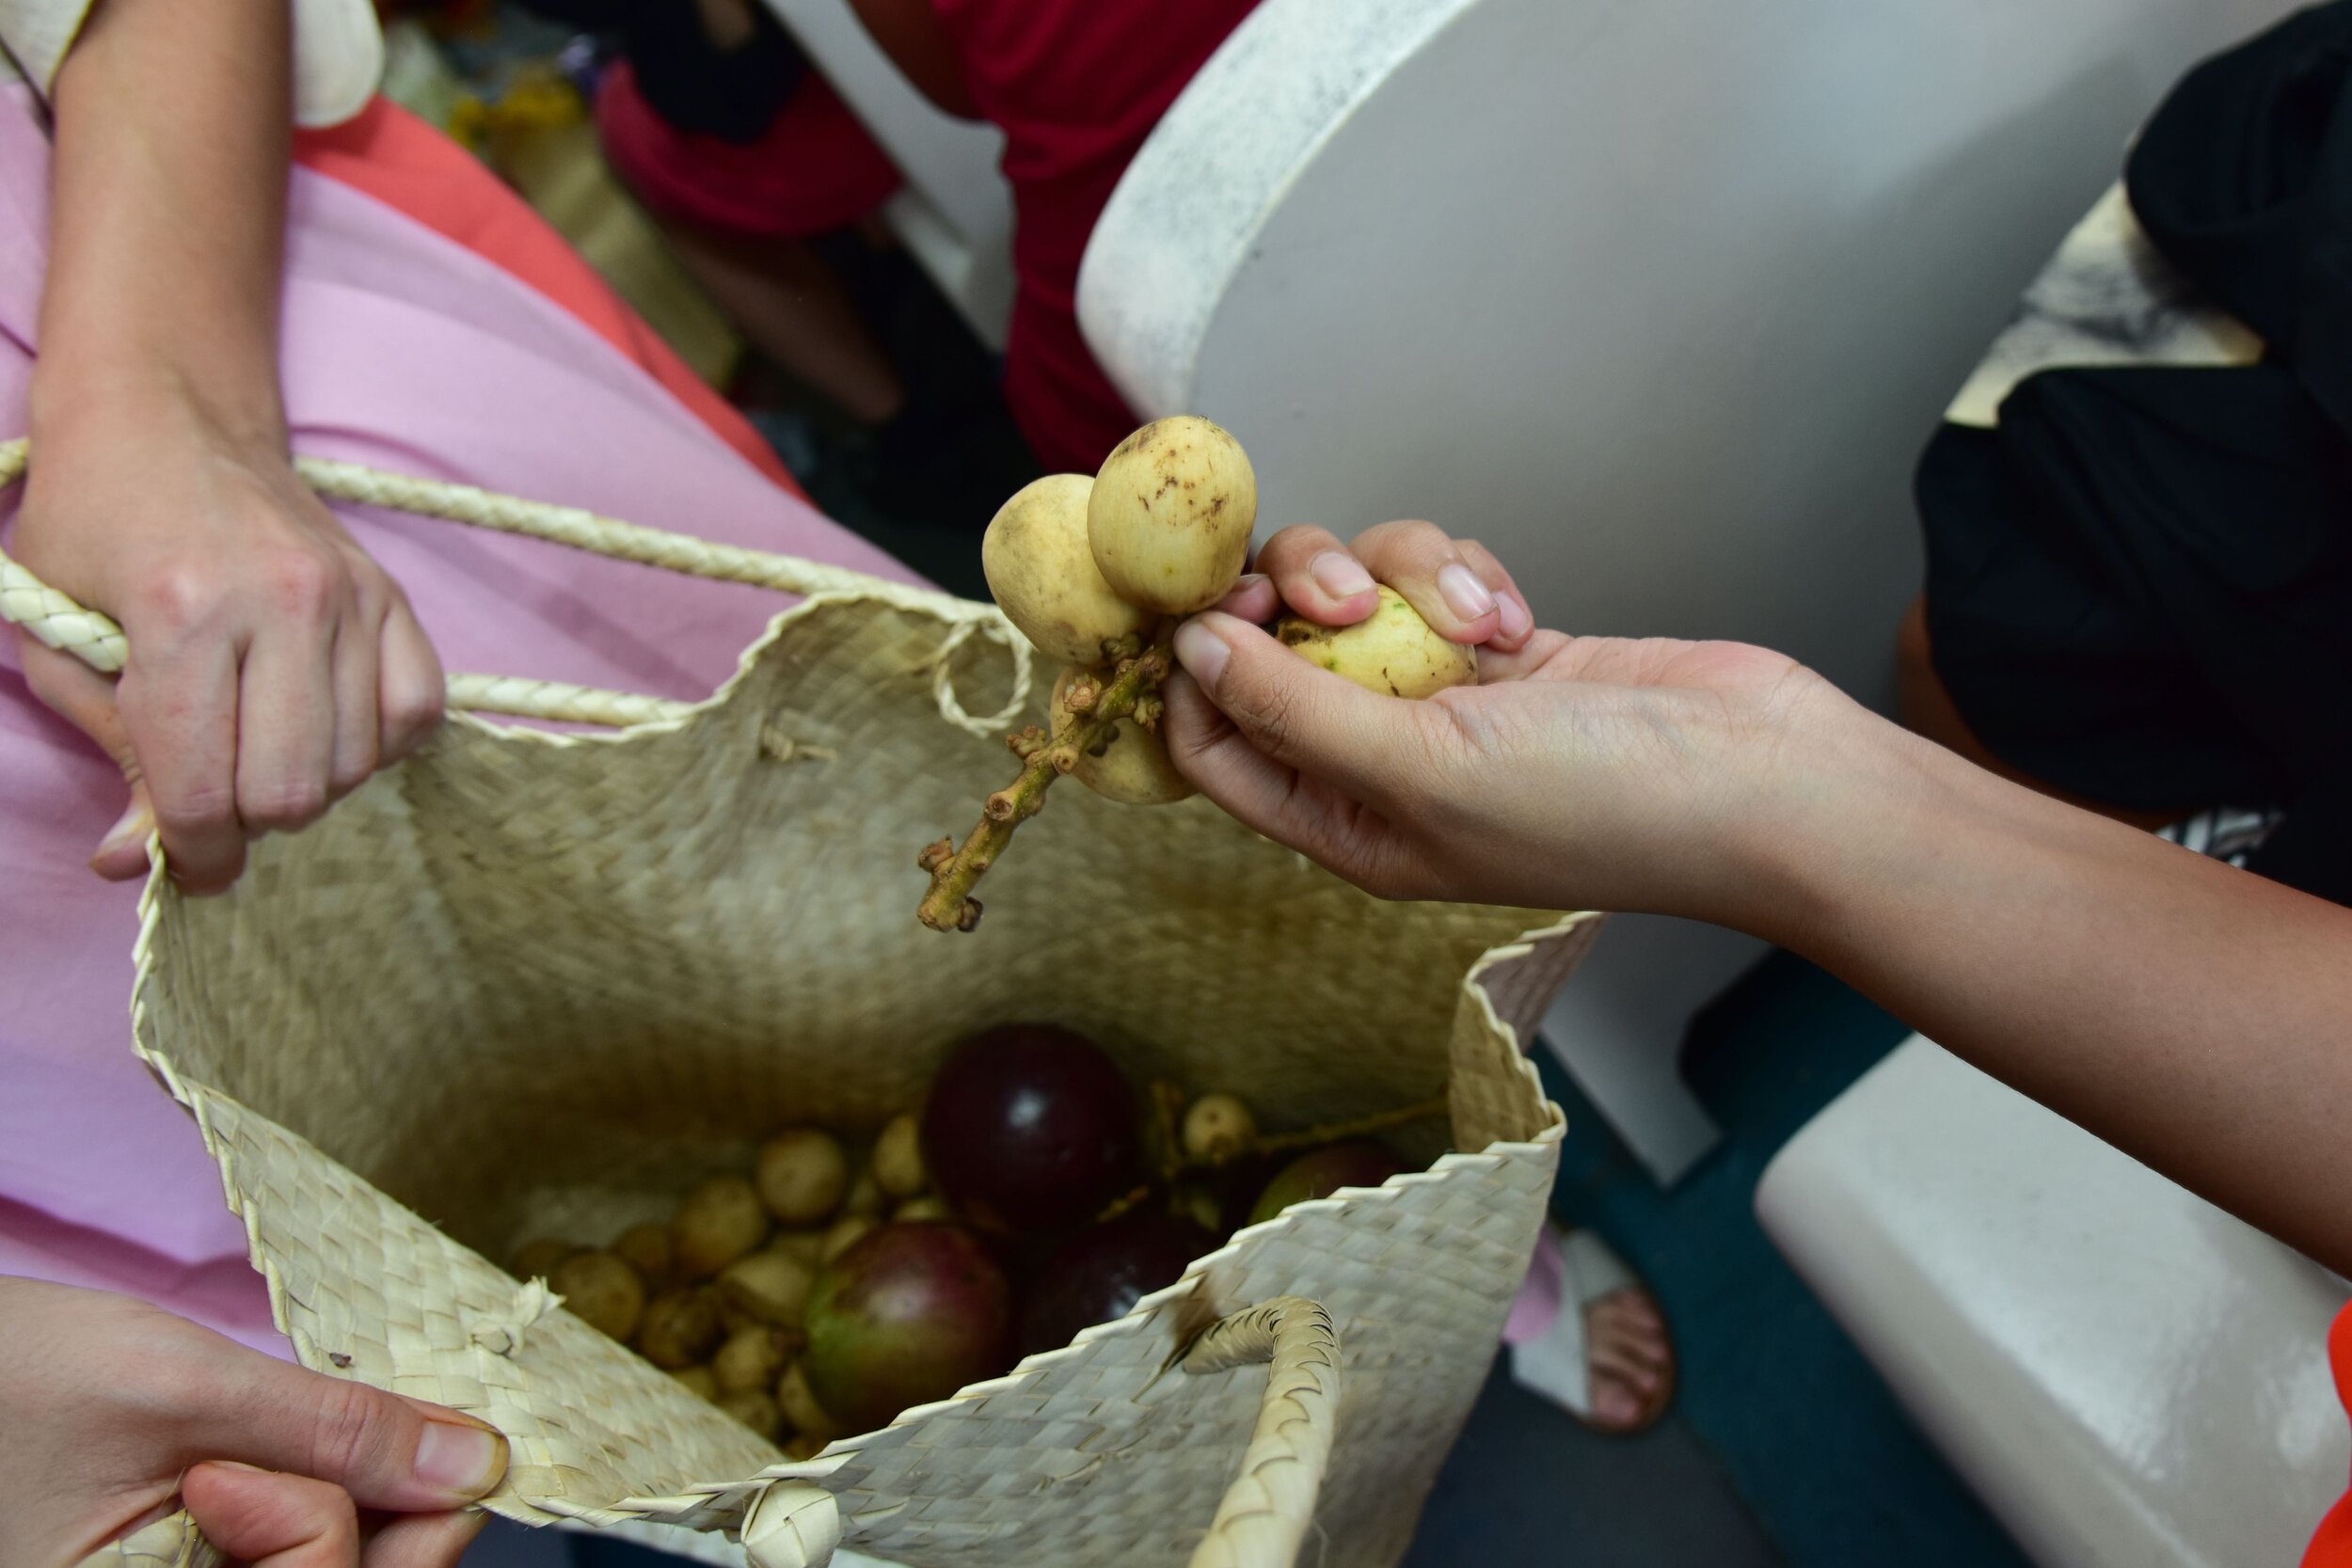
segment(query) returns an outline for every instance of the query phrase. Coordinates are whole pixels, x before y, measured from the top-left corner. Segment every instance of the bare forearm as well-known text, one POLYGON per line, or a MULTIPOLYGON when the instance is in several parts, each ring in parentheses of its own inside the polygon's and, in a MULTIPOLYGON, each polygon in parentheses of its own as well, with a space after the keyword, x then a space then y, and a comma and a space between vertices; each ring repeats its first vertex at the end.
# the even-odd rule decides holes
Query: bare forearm
POLYGON ((1779 936, 1967 1060, 2341 1273, 2352 1267, 2352 912, 1993 778, 1943 752, 1870 721, 1843 752, 1870 800, 1814 812, 1817 830, 1788 835, 1788 918, 1779 936))
POLYGON ((36 428, 73 420, 92 404, 164 394, 184 397, 229 431, 277 439, 283 426, 276 367, 276 332, 291 119, 290 8, 285 0, 103 0, 56 81, 56 138, 52 253, 41 319, 42 352, 33 391, 36 428))

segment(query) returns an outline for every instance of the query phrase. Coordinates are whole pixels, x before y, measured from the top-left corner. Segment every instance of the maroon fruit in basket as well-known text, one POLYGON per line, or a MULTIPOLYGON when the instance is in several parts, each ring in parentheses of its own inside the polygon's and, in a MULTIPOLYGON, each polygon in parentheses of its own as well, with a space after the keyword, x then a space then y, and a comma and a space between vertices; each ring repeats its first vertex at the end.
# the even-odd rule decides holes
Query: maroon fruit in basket
POLYGON ((1191 1222, 1146 1206, 1080 1232, 1047 1260, 1031 1279, 1020 1321, 1019 1350, 1025 1355, 1065 1346, 1084 1328, 1126 1315, 1142 1296, 1175 1282, 1193 1260, 1218 1245, 1217 1235, 1191 1222))
POLYGON ((1342 1187, 1375 1187, 1406 1168, 1385 1146, 1367 1140, 1353 1140, 1321 1148, 1297 1158, 1279 1172, 1263 1191, 1247 1222, 1253 1225, 1270 1219, 1294 1203, 1327 1196, 1342 1187))
POLYGON ((1141 1147, 1134 1091, 1118 1067, 1100 1049, 1073 1031, 1043 1025, 1012 1025, 988 1031, 961 1046, 934 1076, 921 1117, 921 1153, 934 1188, 968 1221, 998 1235, 1055 1231, 1084 1224, 1129 1188, 1135 1177, 1141 1147))
POLYGON ((1010 1363, 1011 1291, 983 1240, 961 1227, 933 1222, 882 1225, 820 1272, 806 1305, 803 1321, 807 1342, 799 1364, 816 1402, 851 1433, 881 1427, 903 1408, 949 1397, 964 1385, 998 1374, 1010 1363))

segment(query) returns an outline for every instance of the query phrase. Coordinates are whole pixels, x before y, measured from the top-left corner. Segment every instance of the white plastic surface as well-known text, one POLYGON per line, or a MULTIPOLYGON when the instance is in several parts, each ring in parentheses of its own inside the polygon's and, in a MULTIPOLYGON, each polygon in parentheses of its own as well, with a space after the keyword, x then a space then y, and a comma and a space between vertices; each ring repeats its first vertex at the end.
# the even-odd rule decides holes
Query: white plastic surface
MULTIPOLYGON (((1891 697, 1892 635, 1921 573, 1909 475, 1940 414, 2050 250, 2115 176, 2131 131, 2188 64, 2292 8, 2280 0, 1263 0, 1162 120, 1099 222, 1080 281, 1080 320, 1099 358, 1143 413, 1201 412, 1235 431, 1257 465, 1265 529, 1309 520, 1346 532, 1392 516, 1429 516, 1491 546, 1513 569, 1541 621, 1576 631, 1740 639, 1783 648, 1873 704, 1891 697)), ((1603 944, 1577 983, 1549 1036, 1649 1168, 1668 1180, 1706 1148, 1706 1122, 1669 1066, 1690 1014, 1746 959, 1692 929, 1603 944)))
POLYGON ((2048 1568, 2233 1568, 2297 1562, 2321 1514, 2345 1490, 2352 1441, 2327 1369, 2325 1338, 2346 1289, 2329 1274, 1916 1036, 1810 1122, 1767 1167, 1756 1202, 1765 1227, 1930 1435, 2035 1560, 2048 1568))
POLYGON ((1013 292, 1010 258, 1012 217, 1009 189, 997 168, 1004 138, 993 126, 957 119, 938 110, 904 77, 866 32, 846 0, 767 0, 767 4, 905 176, 907 185, 885 206, 885 219, 984 343, 1000 351, 1005 344, 1013 292))

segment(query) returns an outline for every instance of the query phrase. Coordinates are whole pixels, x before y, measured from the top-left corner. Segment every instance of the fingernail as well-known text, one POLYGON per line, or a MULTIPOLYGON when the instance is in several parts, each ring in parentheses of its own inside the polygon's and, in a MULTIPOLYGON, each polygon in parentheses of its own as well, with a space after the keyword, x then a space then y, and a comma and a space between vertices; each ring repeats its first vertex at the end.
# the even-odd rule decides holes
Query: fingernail
POLYGON ((1261 585, 1269 583, 1271 579, 1266 574, 1254 572, 1242 575, 1236 579, 1228 596, 1238 595, 1261 585))
POLYGON ((1327 551, 1315 557, 1311 562, 1309 570, 1311 578, 1327 594, 1337 598, 1346 598, 1373 591, 1376 585, 1370 574, 1360 562, 1343 552, 1327 551))
POLYGON ((96 857, 103 858, 136 845, 143 845, 153 830, 151 814, 143 803, 135 802, 126 811, 102 840, 96 851, 96 857))
POLYGON ((423 1484, 468 1497, 476 1497, 492 1489, 503 1472, 505 1462, 504 1445, 494 1433, 483 1429, 443 1421, 428 1421, 417 1451, 414 1467, 416 1478, 423 1484))
POLYGON ((1181 624, 1175 634, 1173 645, 1178 661, 1206 691, 1214 694, 1218 678, 1230 657, 1231 649, 1221 637, 1198 618, 1181 624))
POLYGON ((1453 612, 1465 621, 1474 621, 1495 608, 1495 596, 1465 565, 1454 563, 1442 568, 1438 576, 1438 585, 1441 595, 1453 612))
POLYGON ((1496 595, 1500 617, 1500 631, 1506 639, 1516 639, 1524 635, 1532 629, 1533 622, 1528 610, 1513 594, 1496 595))

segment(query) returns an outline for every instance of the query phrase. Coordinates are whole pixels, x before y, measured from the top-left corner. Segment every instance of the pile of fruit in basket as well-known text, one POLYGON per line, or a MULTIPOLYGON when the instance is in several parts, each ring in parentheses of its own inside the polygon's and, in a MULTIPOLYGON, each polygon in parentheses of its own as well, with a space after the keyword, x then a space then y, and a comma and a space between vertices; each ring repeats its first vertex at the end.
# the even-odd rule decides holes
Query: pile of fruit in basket
POLYGON ((597 1249, 541 1239, 525 1244, 512 1261, 519 1278, 544 1277, 570 1310, 798 1458, 1011 1368, 1018 1357, 1060 1347, 1088 1326, 1119 1318, 1243 1227, 1346 1186, 1375 1186, 1406 1167, 1374 1134, 1444 1113, 1438 1100, 1343 1125, 1266 1136, 1243 1101, 1221 1091, 1190 1098, 1162 1083, 1141 1095, 1109 1055, 1079 1034, 1049 1024, 1011 1024, 966 1039, 937 1070, 919 1110, 895 1117, 861 1147, 830 1129, 794 1126, 768 1139, 749 1174, 713 1176, 693 1189, 668 1223, 635 1224, 597 1249))

